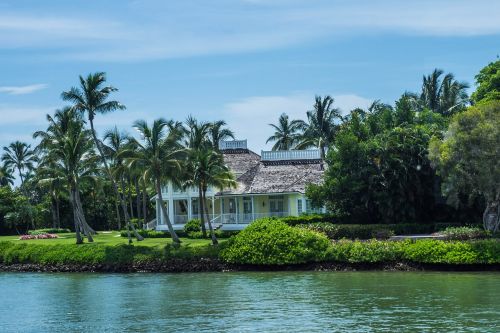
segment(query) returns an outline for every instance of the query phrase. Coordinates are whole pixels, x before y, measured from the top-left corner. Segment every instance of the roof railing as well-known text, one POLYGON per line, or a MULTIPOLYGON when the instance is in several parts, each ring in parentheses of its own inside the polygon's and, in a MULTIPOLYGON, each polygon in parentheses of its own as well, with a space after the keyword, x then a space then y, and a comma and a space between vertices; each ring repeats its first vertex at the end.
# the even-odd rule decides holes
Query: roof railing
POLYGON ((240 149, 247 149, 247 140, 234 140, 230 141, 220 141, 219 144, 219 149, 221 150, 240 149))
POLYGON ((320 150, 316 149, 312 149, 308 150, 290 150, 268 151, 261 151, 261 161, 282 161, 305 160, 317 160, 321 159, 320 150))

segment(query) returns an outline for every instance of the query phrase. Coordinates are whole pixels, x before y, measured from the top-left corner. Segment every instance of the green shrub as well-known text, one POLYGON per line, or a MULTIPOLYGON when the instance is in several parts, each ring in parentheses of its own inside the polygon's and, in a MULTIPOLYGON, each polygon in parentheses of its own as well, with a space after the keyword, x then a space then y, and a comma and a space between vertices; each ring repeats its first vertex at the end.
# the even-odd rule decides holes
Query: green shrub
POLYGON ((345 240, 340 240, 340 241, 333 243, 326 256, 327 260, 339 262, 361 263, 392 262, 401 260, 402 256, 402 249, 410 242, 394 242, 370 240, 365 242, 345 240))
POLYGON ((313 231, 292 227, 277 219, 267 218, 255 221, 237 235, 229 239, 225 247, 221 252, 222 259, 232 263, 273 265, 294 264, 318 261, 322 261, 330 244, 329 240, 325 236, 313 231))
MULTIPOLYGON (((137 229, 138 233, 145 238, 171 238, 170 233, 166 232, 151 230, 137 229)), ((128 237, 128 233, 127 230, 121 230, 120 233, 121 237, 128 237)), ((134 236, 132 230, 131 233, 132 237, 134 236)))
POLYGON ((444 231, 440 232, 447 240, 464 240, 483 239, 487 238, 491 235, 482 228, 476 227, 469 227, 463 226, 465 227, 447 227, 444 231))
POLYGON ((192 232, 200 232, 201 230, 201 223, 200 219, 193 219, 189 221, 184 225, 184 232, 188 235, 192 232))
POLYGON ((28 231, 28 234, 31 235, 50 234, 66 233, 70 233, 71 231, 70 229, 60 228, 43 228, 45 229, 40 229, 32 230, 28 231))
MULTIPOLYGON (((215 235, 217 238, 224 239, 229 238, 234 235, 235 235, 240 232, 238 231, 229 231, 215 230, 215 235)), ((203 231, 194 231, 187 233, 187 237, 191 239, 202 239, 204 238, 202 232, 203 231)), ((207 235, 206 239, 210 237, 209 232, 207 229, 207 235)))
POLYGON ((336 240, 345 238, 350 239, 369 239, 373 238, 382 239, 387 239, 395 234, 390 225, 376 225, 378 224, 368 225, 332 224, 324 222, 322 223, 314 223, 297 225, 296 228, 301 228, 323 233, 330 239, 336 240))

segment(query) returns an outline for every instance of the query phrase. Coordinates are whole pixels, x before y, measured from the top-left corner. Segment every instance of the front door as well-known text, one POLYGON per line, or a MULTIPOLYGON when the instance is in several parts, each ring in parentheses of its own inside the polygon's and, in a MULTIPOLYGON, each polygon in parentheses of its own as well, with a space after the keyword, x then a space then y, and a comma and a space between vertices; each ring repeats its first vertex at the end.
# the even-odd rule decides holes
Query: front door
POLYGON ((284 216, 284 196, 282 195, 278 195, 276 196, 269 196, 269 202, 270 216, 284 216))

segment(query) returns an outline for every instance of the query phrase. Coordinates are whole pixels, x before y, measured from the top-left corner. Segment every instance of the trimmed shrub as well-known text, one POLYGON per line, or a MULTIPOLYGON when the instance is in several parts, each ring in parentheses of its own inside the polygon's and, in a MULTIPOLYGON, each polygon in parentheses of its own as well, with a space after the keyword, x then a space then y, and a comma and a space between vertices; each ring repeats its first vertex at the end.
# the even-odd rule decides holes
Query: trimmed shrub
POLYGON ((448 227, 443 231, 439 233, 444 236, 448 240, 462 240, 483 239, 487 238, 491 235, 488 232, 481 228, 475 227, 448 227))
POLYGON ((340 240, 340 241, 333 243, 326 256, 327 260, 339 262, 361 263, 392 262, 401 260, 403 252, 402 249, 410 242, 392 242, 372 240, 365 242, 345 240, 340 240))
POLYGON ((193 219, 189 221, 184 225, 184 231, 188 236, 189 238, 189 233, 196 232, 201 232, 201 223, 200 219, 193 219))
MULTIPOLYGON (((166 232, 151 230, 138 229, 137 232, 142 236, 145 238, 171 238, 170 233, 166 232)), ((120 233, 121 237, 128 237, 128 233, 127 230, 121 230, 120 233)), ((134 236, 132 231, 131 230, 131 234, 132 238, 134 236)))
POLYGON ((28 231, 28 234, 31 235, 50 234, 67 233, 71 233, 71 231, 70 229, 58 228, 43 228, 45 229, 40 229, 32 230, 28 231))
POLYGON ((245 264, 271 265, 298 264, 323 260, 330 243, 327 237, 319 233, 304 229, 292 227, 280 220, 269 218, 266 218, 255 221, 237 235, 229 239, 225 247, 221 252, 221 256, 226 262, 245 264))
MULTIPOLYGON (((238 231, 229 231, 215 230, 215 235, 217 238, 224 239, 229 238, 234 235, 235 235, 240 232, 238 231)), ((203 231, 193 231, 188 233, 187 234, 187 238, 194 239, 204 239, 202 232, 203 231)), ((210 235, 208 229, 207 231, 207 237, 205 238, 210 238, 210 235)))
POLYGON ((374 238, 381 239, 387 239, 394 235, 394 231, 392 230, 390 225, 348 225, 338 225, 324 222, 322 223, 314 223, 301 225, 297 225, 296 228, 300 228, 323 233, 330 239, 336 240, 345 238, 350 239, 370 239, 374 238))

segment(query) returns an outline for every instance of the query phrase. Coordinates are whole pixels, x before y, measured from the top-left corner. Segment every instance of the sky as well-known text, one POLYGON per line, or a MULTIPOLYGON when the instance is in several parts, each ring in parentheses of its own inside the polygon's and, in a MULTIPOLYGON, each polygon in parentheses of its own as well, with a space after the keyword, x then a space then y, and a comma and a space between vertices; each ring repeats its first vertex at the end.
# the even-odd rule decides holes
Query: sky
POLYGON ((305 119, 306 111, 312 109, 315 95, 331 95, 344 114, 355 107, 367 107, 374 99, 392 104, 405 91, 419 92, 423 75, 437 68, 454 73, 458 80, 468 82, 474 90, 474 77, 481 68, 497 58, 500 53, 500 1, 466 1, 458 0, 428 1, 264 0, 90 1, 42 1, 0 0, 0 148, 18 139, 33 144, 32 132, 46 128, 45 115, 66 105, 60 98, 60 93, 78 84, 78 76, 99 71, 107 72, 108 83, 120 90, 112 96, 127 106, 126 110, 96 117, 96 126, 100 133, 115 126, 133 133, 132 124, 137 119, 153 120, 160 117, 183 121, 190 115, 208 121, 224 119, 239 139, 248 139, 248 146, 257 152, 272 147, 264 141, 273 133, 269 123, 275 123, 281 113, 286 112, 292 118, 305 119))

